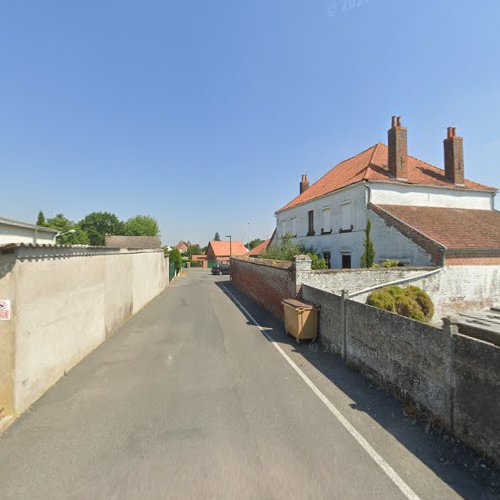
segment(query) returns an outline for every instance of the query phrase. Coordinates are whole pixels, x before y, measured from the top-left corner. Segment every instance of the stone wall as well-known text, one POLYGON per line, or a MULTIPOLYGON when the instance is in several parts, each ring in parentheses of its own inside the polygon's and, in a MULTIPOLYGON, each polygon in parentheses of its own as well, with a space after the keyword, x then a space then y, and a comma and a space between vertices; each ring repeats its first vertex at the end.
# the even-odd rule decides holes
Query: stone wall
POLYGON ((12 300, 12 320, 0 322, 0 407, 4 414, 18 414, 24 411, 64 374, 100 344, 131 316, 162 291, 168 283, 168 273, 162 251, 152 250, 131 251, 114 249, 43 247, 18 247, 0 255, 0 298, 12 300))
POLYGON ((345 361, 398 397, 415 403, 422 409, 430 413, 448 429, 473 448, 487 455, 500 464, 500 350, 500 346, 462 335, 455 322, 446 321, 443 329, 424 324, 384 311, 305 285, 302 289, 302 298, 320 305, 319 340, 341 355, 345 361))
POLYGON ((428 267, 415 268, 405 267, 397 267, 393 268, 348 269, 338 270, 320 270, 312 271, 305 277, 302 283, 340 295, 341 291, 356 292, 372 287, 382 285, 391 282, 419 277, 433 269, 428 267))

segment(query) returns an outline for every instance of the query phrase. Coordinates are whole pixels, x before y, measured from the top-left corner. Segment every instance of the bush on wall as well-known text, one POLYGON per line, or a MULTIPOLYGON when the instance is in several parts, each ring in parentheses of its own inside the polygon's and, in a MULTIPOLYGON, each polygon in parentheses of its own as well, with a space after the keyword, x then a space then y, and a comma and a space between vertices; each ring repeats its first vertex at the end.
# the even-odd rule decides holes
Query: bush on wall
POLYGON ((403 288, 396 286, 389 286, 375 291, 370 294, 367 299, 366 304, 419 321, 426 322, 430 322, 434 314, 434 306, 432 301, 428 294, 421 289, 415 286, 410 286, 403 288))
POLYGON ((301 243, 295 243, 291 240, 295 237, 289 233, 280 239, 279 243, 269 246, 265 252, 261 256, 261 258, 275 260, 291 261, 294 256, 301 255, 307 255, 311 257, 312 270, 323 269, 327 269, 327 265, 325 259, 321 257, 312 250, 301 243))

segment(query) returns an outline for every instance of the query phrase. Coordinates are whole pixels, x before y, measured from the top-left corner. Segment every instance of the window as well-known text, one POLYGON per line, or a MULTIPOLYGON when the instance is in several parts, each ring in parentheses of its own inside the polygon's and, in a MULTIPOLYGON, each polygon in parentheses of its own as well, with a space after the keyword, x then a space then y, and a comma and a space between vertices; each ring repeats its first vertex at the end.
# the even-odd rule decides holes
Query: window
POLYGON ((296 236, 297 232, 296 231, 296 217, 292 217, 294 218, 291 218, 291 232, 293 236, 296 236))
POLYGON ((352 205, 350 201, 348 201, 341 204, 341 225, 340 232, 348 232, 353 230, 352 219, 352 205))
POLYGON ((308 236, 311 236, 315 234, 314 227, 314 211, 312 210, 308 212, 308 236))
POLYGON ((286 233, 286 220, 282 220, 281 223, 281 236, 284 236, 286 233))
POLYGON ((331 212, 330 207, 324 207, 322 213, 322 234, 331 234, 332 230, 331 229, 331 212))
POLYGON ((342 268, 345 269, 351 269, 351 255, 349 254, 342 254, 342 268))
POLYGON ((327 251, 328 252, 323 252, 323 258, 325 259, 327 266, 328 269, 332 268, 331 267, 331 252, 327 251))

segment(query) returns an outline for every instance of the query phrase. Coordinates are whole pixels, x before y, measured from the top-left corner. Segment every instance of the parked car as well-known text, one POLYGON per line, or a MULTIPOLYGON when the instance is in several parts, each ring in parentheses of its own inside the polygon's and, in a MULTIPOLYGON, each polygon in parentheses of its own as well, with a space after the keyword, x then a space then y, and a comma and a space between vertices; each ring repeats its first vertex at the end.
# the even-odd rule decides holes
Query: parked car
POLYGON ((212 269, 212 273, 213 275, 217 275, 230 274, 230 265, 228 264, 216 264, 212 269))

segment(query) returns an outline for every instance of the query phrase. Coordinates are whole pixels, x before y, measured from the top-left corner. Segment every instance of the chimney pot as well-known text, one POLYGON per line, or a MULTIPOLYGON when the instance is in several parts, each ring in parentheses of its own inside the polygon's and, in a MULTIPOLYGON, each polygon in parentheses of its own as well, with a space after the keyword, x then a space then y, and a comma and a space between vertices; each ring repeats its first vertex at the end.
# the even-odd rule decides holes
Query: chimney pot
POLYGON ((303 174, 301 179, 300 186, 300 194, 301 194, 308 189, 310 185, 309 186, 308 176, 305 174, 303 174))

